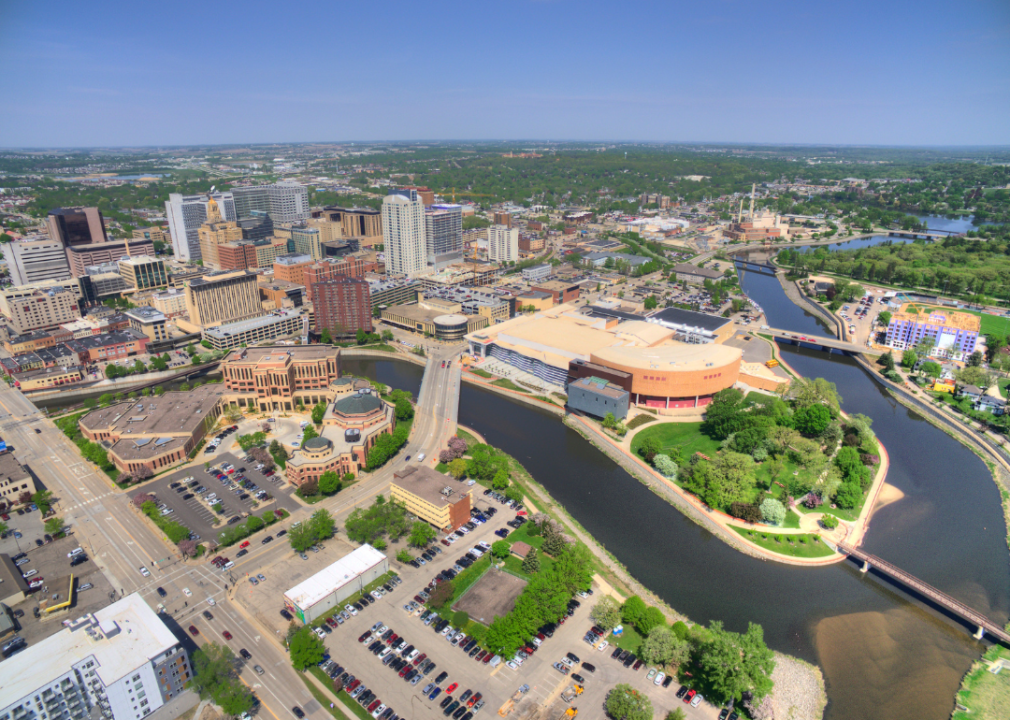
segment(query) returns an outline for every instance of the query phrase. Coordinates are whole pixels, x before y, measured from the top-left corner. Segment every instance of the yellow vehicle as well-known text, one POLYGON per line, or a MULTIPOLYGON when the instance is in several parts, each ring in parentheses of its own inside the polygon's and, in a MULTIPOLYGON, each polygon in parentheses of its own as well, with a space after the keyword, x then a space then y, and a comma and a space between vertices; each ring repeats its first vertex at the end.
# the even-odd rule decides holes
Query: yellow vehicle
POLYGON ((775 360, 776 359, 772 359, 770 360, 765 362, 766 367, 770 368, 774 368, 780 364, 779 361, 775 360))
POLYGON ((560 716, 558 720, 563 720, 576 717, 578 713, 578 709, 573 707, 574 708, 569 708, 560 716))

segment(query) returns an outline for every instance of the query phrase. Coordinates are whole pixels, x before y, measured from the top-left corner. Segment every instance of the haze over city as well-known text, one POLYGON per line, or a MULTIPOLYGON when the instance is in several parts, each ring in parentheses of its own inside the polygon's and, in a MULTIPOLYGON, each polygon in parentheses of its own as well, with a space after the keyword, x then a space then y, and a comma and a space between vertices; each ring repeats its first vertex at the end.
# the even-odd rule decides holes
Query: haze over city
POLYGON ((139 146, 352 140, 519 139, 927 145, 989 145, 1010 143, 1010 5, 999 0, 810 3, 804 2, 622 3, 525 0, 498 4, 451 2, 425 6, 397 1, 379 4, 315 2, 173 3, 170 7, 113 1, 96 6, 74 2, 22 3, 6 0, 0 10, 0 86, 8 103, 0 127, 0 144, 7 147, 139 146))

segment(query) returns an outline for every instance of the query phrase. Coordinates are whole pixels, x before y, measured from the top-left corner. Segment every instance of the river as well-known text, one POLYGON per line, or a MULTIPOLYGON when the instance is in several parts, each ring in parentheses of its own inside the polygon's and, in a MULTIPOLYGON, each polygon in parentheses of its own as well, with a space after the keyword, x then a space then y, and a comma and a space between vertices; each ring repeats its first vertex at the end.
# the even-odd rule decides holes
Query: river
MULTIPOLYGON (((680 611, 697 621, 722 620, 728 628, 742 632, 750 621, 762 624, 769 646, 818 664, 824 669, 830 701, 827 719, 938 720, 948 717, 959 679, 983 648, 962 624, 919 602, 874 573, 864 576, 849 562, 815 570, 762 562, 736 552, 662 501, 551 414, 465 384, 461 397, 459 421, 480 431, 492 443, 518 458, 569 512, 641 581, 680 611)), ((863 546, 897 564, 1003 623, 1010 614, 1009 560, 998 493, 984 465, 974 454, 897 403, 848 357, 785 348, 788 362, 804 375, 825 377, 838 385, 847 411, 867 413, 892 458, 889 480, 901 498, 876 512, 863 546)), ((422 368, 396 361, 348 360, 344 369, 417 392, 422 368)))

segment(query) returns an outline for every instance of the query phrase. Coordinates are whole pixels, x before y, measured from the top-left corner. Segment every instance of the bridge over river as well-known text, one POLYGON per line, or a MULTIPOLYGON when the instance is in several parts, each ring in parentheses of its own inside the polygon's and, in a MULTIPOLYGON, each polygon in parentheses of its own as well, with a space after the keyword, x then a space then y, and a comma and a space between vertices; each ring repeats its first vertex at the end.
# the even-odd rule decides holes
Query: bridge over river
POLYGON ((1010 645, 1010 634, 1003 627, 971 608, 914 576, 875 556, 839 541, 837 550, 862 563, 862 571, 867 572, 871 567, 914 591, 938 606, 966 620, 977 628, 975 637, 979 639, 987 632, 1004 644, 1010 645))

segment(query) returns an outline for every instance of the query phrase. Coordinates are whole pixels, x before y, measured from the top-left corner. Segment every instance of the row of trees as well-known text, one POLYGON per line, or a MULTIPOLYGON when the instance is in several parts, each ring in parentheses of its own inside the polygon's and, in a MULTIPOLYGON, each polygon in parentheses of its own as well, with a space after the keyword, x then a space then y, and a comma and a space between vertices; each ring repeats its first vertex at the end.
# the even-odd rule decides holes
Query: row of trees
POLYGON ((406 507, 397 500, 388 500, 380 493, 368 509, 356 508, 345 521, 345 531, 348 537, 358 543, 368 543, 379 549, 384 549, 387 545, 386 538, 394 542, 408 533, 410 527, 408 523, 406 507))

